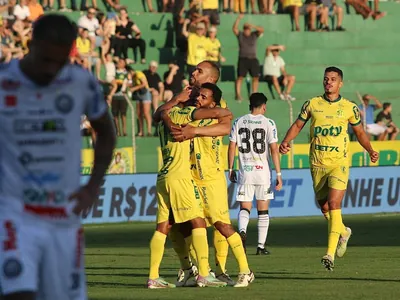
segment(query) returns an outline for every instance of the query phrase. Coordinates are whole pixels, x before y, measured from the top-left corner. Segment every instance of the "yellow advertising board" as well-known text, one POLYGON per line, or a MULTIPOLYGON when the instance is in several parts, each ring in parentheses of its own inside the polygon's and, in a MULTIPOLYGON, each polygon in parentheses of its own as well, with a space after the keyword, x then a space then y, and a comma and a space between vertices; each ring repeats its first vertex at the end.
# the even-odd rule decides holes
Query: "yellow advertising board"
MULTIPOLYGON (((377 163, 371 163, 367 153, 365 157, 362 146, 357 142, 351 142, 349 151, 350 155, 350 164, 352 167, 369 166, 387 166, 400 165, 400 141, 373 141, 371 143, 375 151, 379 152, 380 157, 377 163), (363 164, 365 160, 366 164, 363 164)), ((292 150, 294 154, 293 168, 309 168, 309 144, 295 144, 292 150)), ((291 154, 281 155, 281 168, 289 168, 291 165, 291 154)), ((227 159, 228 145, 223 145, 222 150, 222 156, 225 163, 225 170, 228 170, 227 159)), ((161 168, 162 164, 162 158, 160 148, 158 146, 158 167, 161 168)), ((236 152, 234 167, 237 168, 238 164, 238 157, 236 152)))
MULTIPOLYGON (((119 174, 134 173, 134 165, 135 163, 133 157, 133 147, 125 147, 123 148, 119 148, 114 150, 113 158, 109 168, 106 174, 119 174)), ((92 169, 94 160, 94 153, 93 149, 83 149, 81 155, 81 175, 87 175, 91 174, 92 169)))

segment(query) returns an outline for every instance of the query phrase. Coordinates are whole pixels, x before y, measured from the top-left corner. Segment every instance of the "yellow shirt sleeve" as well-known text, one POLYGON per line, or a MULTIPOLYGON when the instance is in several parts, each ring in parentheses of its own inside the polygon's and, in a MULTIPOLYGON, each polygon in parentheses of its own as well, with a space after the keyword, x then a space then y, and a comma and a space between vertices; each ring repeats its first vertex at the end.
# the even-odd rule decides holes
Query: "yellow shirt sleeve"
POLYGON ((311 110, 310 108, 311 100, 307 100, 303 105, 301 109, 301 111, 298 117, 298 119, 299 119, 305 122, 308 121, 311 116, 311 110))
POLYGON ((352 113, 349 119, 348 118, 349 123, 353 126, 355 126, 361 123, 361 118, 359 108, 353 102, 352 105, 352 113))
POLYGON ((186 106, 188 107, 183 107, 185 108, 171 110, 170 114, 169 115, 173 123, 177 124, 178 125, 182 125, 187 124, 193 121, 193 115, 196 110, 196 107, 192 106, 186 106))

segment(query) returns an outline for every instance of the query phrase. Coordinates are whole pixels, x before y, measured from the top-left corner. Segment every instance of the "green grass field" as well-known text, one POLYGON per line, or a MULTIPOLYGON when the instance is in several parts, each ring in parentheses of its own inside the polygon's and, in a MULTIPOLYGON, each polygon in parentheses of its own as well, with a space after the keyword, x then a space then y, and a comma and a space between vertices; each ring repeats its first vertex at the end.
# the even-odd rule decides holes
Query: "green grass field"
MULTIPOLYGON (((400 299, 400 214, 380 214, 374 215, 344 216, 345 224, 352 228, 353 234, 348 250, 344 258, 335 260, 335 270, 327 273, 320 263, 320 259, 325 252, 327 233, 326 221, 322 218, 292 218, 272 219, 268 239, 268 249, 273 253, 269 256, 255 256, 257 236, 256 220, 251 222, 248 234, 248 257, 250 266, 256 277, 255 282, 246 289, 223 288, 218 289, 206 288, 179 288, 167 290, 147 290, 145 286, 148 274, 149 254, 149 242, 155 227, 152 223, 132 223, 105 225, 86 225, 86 263, 90 300, 111 299, 119 300, 128 299, 242 299, 269 299, 324 299, 400 299)), ((176 255, 168 244, 161 269, 161 276, 174 282, 179 266, 176 255)), ((236 278, 237 264, 230 253, 228 260, 228 272, 236 278)), ((210 264, 214 262, 213 256, 214 250, 210 249, 210 264)))

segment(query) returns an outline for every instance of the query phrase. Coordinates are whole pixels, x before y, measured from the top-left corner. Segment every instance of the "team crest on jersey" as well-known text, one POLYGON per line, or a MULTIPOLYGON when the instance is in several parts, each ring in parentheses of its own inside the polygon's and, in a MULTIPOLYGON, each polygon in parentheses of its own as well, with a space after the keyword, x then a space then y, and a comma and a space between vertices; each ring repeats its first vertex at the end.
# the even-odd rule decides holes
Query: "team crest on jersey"
POLYGON ((344 116, 344 111, 341 109, 339 109, 339 111, 338 109, 336 113, 337 117, 338 118, 343 118, 344 116))
POLYGON ((60 94, 56 99, 55 103, 56 107, 57 110, 62 113, 65 114, 70 113, 73 108, 73 104, 74 106, 73 100, 71 96, 66 94, 60 94))
POLYGON ((358 120, 360 119, 360 112, 357 106, 353 106, 353 111, 355 119, 358 120))
POLYGON ((306 101, 303 105, 301 111, 301 113, 306 113, 307 109, 310 104, 310 101, 306 101))

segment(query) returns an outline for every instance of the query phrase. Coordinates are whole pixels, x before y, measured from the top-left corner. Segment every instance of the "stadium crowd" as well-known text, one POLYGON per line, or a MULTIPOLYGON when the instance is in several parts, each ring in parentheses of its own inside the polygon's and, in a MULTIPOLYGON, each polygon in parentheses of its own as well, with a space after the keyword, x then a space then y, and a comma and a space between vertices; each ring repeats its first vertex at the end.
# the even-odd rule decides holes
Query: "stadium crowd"
MULTIPOLYGON (((281 100, 296 100, 290 93, 296 81, 295 76, 286 72, 284 59, 279 55, 286 49, 285 45, 271 45, 266 48, 264 63, 261 69, 257 56, 257 41, 264 31, 263 27, 248 23, 240 24, 247 7, 244 0, 224 0, 221 10, 219 0, 190 0, 189 10, 185 11, 184 0, 164 0, 158 3, 158 12, 172 12, 174 16, 175 45, 177 49, 174 59, 170 61, 168 70, 163 74, 158 74, 158 62, 153 60, 146 67, 146 37, 142 36, 139 24, 129 17, 127 10, 119 0, 103 0, 108 12, 103 12, 98 9, 96 0, 91 1, 92 6, 88 6, 88 1, 82 0, 79 10, 84 11, 78 21, 79 36, 70 54, 71 63, 78 64, 92 72, 103 84, 105 94, 112 111, 119 136, 127 136, 126 121, 129 99, 135 100, 138 123, 137 136, 153 136, 151 115, 161 103, 168 101, 188 84, 188 76, 199 62, 209 60, 221 65, 226 62, 218 36, 218 30, 220 9, 223 13, 240 12, 232 29, 238 41, 239 53, 236 81, 236 100, 242 101, 241 91, 243 79, 250 75, 252 79, 252 91, 257 92, 260 81, 267 83, 271 91, 275 90, 281 100)), ((40 3, 36 0, 0 0, 0 32, 1 36, 0 55, 2 61, 7 62, 14 58, 21 58, 28 50, 27 44, 31 37, 32 23, 46 11, 55 9, 54 0, 44 0, 40 3)), ((337 18, 335 30, 342 31, 343 9, 333 0, 286 0, 279 1, 267 0, 258 0, 258 12, 254 0, 250 0, 250 12, 264 14, 285 13, 292 14, 295 26, 294 30, 299 30, 299 14, 308 15, 308 22, 306 29, 310 31, 329 31, 328 17, 337 18)), ((367 118, 367 124, 375 123, 381 126, 379 130, 368 132, 379 140, 394 139, 399 131, 390 118, 390 107, 386 102, 385 115, 375 122, 367 118)), ((370 8, 365 0, 347 0, 347 5, 353 6, 357 12, 366 18, 378 19, 386 15, 378 10, 378 0, 374 4, 374 9, 370 8)), ((60 0, 57 7, 60 12, 78 10, 78 1, 72 0, 68 8, 66 0, 60 0)), ((152 1, 147 0, 147 9, 153 13, 152 1)))

